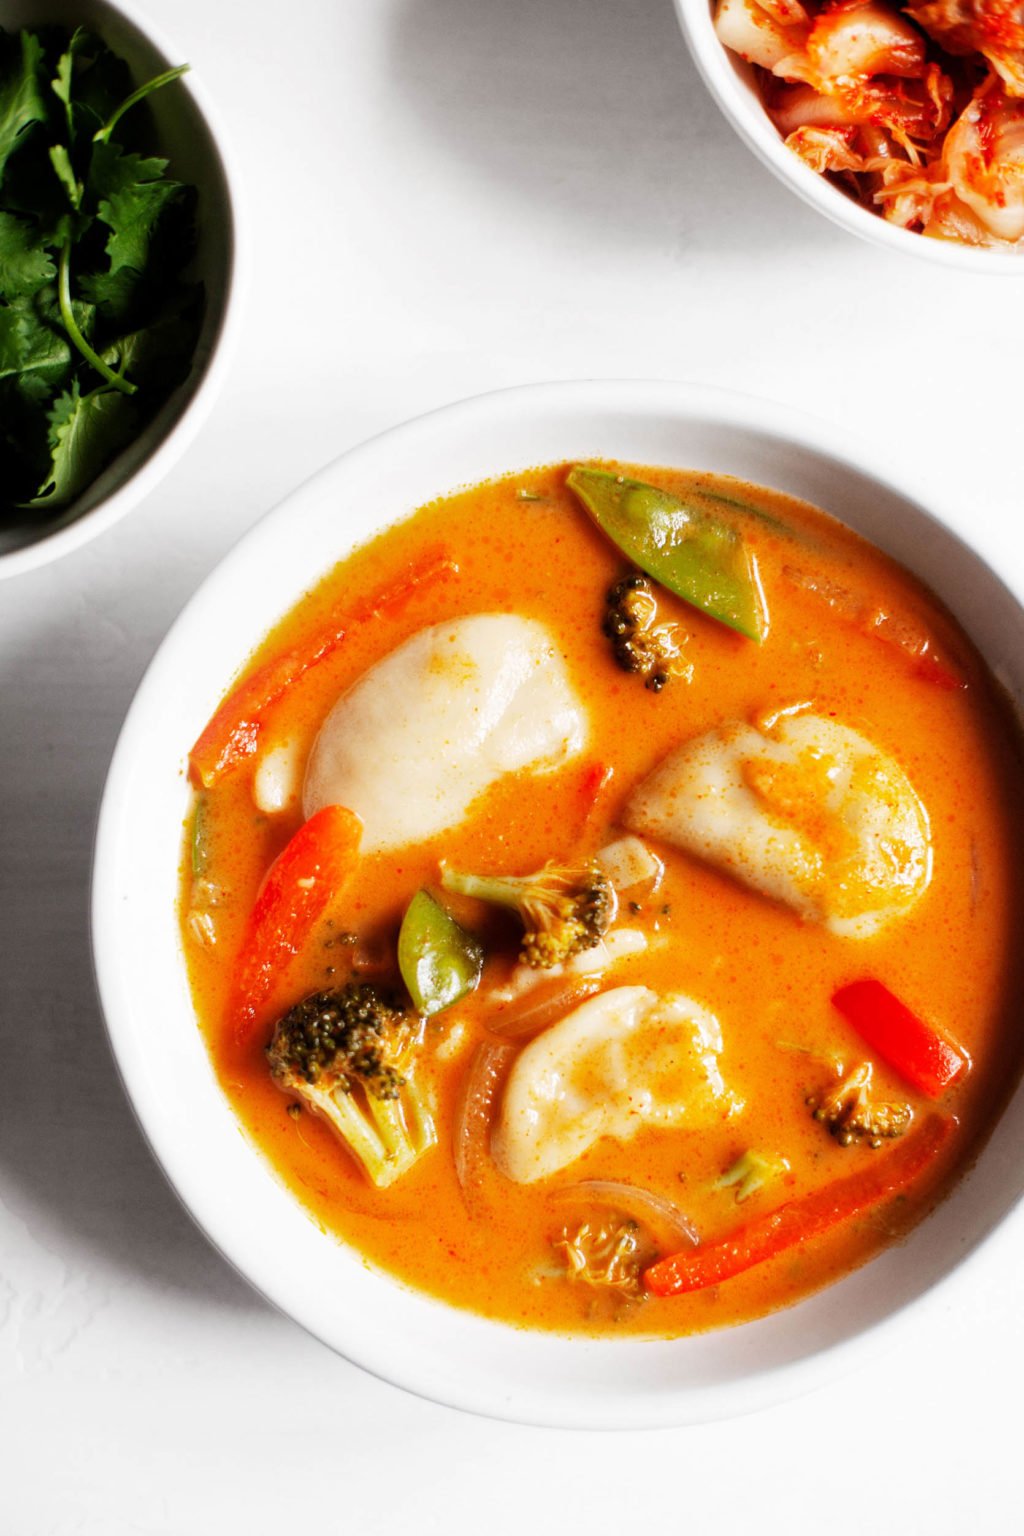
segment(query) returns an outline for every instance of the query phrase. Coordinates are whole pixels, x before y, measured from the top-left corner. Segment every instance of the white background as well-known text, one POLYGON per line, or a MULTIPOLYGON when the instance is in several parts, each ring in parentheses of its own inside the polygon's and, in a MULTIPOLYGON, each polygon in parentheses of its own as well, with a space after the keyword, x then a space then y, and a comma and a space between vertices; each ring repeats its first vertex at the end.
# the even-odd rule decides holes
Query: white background
POLYGON ((926 493, 930 484, 989 545, 1020 559, 1023 288, 1017 279, 960 276, 856 242, 795 200, 736 141, 699 84, 664 0, 251 0, 149 0, 149 13, 215 97, 247 186, 251 276, 246 322, 224 392, 201 436, 168 480, 124 523, 59 564, 0 586, 0 1525, 3 1536, 339 1531, 362 1536, 590 1531, 963 1533, 1019 1530, 1022 1221, 1005 1232, 957 1293, 878 1364, 831 1389, 746 1419, 689 1430, 601 1435, 535 1430, 476 1420, 411 1398, 358 1372, 271 1310, 206 1246, 151 1163, 112 1070, 92 990, 85 908, 94 813, 119 725, 145 666, 184 599, 254 520, 309 474, 362 437, 435 405, 508 383, 591 376, 677 377, 733 386, 800 406, 885 446, 926 493))

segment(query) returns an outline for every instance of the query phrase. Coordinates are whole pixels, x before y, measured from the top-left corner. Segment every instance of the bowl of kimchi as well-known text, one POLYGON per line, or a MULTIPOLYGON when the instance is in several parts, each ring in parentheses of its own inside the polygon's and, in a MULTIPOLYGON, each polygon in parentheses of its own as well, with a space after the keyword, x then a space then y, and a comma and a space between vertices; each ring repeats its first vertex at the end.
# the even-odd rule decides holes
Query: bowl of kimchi
MULTIPOLYGON (((442 1403, 506 1419, 567 1427, 645 1427, 704 1421, 744 1412, 816 1386, 865 1361, 989 1258, 984 1247, 1021 1197, 1018 989, 1019 760, 999 744, 1024 693, 1024 570, 1010 547, 986 555, 963 541, 966 514, 937 518, 871 449, 782 407, 680 383, 590 382, 523 387, 463 402, 392 430, 338 459, 263 520, 210 577, 175 624, 142 682, 115 752, 99 817, 93 880, 93 948, 99 993, 118 1069, 152 1151, 201 1229, 262 1294, 340 1354, 390 1382, 442 1403), (655 902, 624 887, 619 926, 649 930, 647 951, 619 955, 649 986, 686 987, 723 1025, 717 1045, 709 1024, 699 1058, 711 1096, 700 1129, 612 1127, 589 1162, 539 1170, 507 1124, 502 1166, 471 1167, 473 1199, 462 1200, 458 1149, 475 1126, 457 1107, 489 1034, 520 1068, 542 1035, 499 1037, 488 968, 510 931, 458 907, 488 950, 480 989, 431 1021, 402 1080, 434 1086, 435 1137, 419 1136, 412 1161, 370 1182, 326 1126, 274 1080, 265 978, 278 988, 272 1011, 338 979, 364 935, 330 929, 294 959, 309 975, 258 968, 236 1012, 231 976, 253 933, 285 931, 316 901, 326 814, 266 792, 279 741, 268 707, 285 731, 356 742, 346 710, 372 703, 375 741, 356 754, 364 795, 403 766, 408 786, 388 804, 395 815, 433 806, 438 776, 486 754, 384 750, 409 705, 428 718, 447 687, 463 698, 469 675, 459 652, 427 653, 422 685, 388 701, 389 677, 467 617, 479 639, 482 605, 506 637, 542 622, 563 641, 530 676, 552 686, 575 678, 593 730, 586 749, 546 779, 502 781, 508 818, 465 820, 452 836, 374 855, 380 879, 358 897, 404 905, 439 847, 456 869, 513 828, 534 842, 512 867, 532 869, 562 846, 564 792, 594 845, 609 834, 594 822, 594 752, 616 769, 596 814, 621 827, 617 803, 692 726, 699 689, 711 730, 758 705, 764 732, 812 729, 797 670, 825 713, 868 733, 904 763, 934 825, 935 860, 915 863, 921 902, 878 937, 848 937, 748 892, 651 831, 667 869, 655 902), (637 491, 646 507, 700 494, 703 560, 737 550, 726 524, 756 553, 767 609, 754 626, 717 621, 717 583, 687 620, 686 662, 660 690, 613 658, 600 607, 620 561, 574 496, 583 478, 593 496, 637 491), (665 1191, 707 1239, 659 1238, 646 1299, 597 1320, 543 1231, 545 1263, 518 1227, 553 1192, 545 1223, 559 1225, 582 1180, 610 1176, 665 1191), (914 1103, 912 1126, 876 1124, 865 1144, 851 1118, 831 1127, 807 1102, 835 1077, 830 1031, 852 1067, 859 1053, 838 1013, 858 979, 876 975, 962 1047, 953 1087, 916 1075, 924 1097, 874 1067, 882 1098, 914 1103), (914 1230, 900 1214, 938 1122, 955 1163, 917 1186, 914 1230), (829 1270, 795 1275, 795 1239, 837 1241, 829 1270), (761 1190, 738 1187, 748 1146, 788 1158, 754 1169, 761 1190), (599 469, 577 476, 579 463, 645 466, 646 487, 599 469), (419 537, 448 542, 453 559, 409 562, 419 537), (922 600, 937 644, 926 647, 910 616, 922 600), (745 1273, 714 1269, 726 1250, 744 1255, 745 1273)), ((919 1065, 942 1064, 919 1027, 900 1025, 919 1065)), ((383 953, 352 960, 393 970, 390 918, 383 953)), ((599 990, 574 1017, 613 997, 599 990)), ((346 925, 362 923, 345 894, 346 925)))
POLYGON ((749 147, 789 188, 839 226, 878 244, 965 270, 1010 273, 1024 272, 1024 19, 1009 0, 936 0, 904 9, 886 0, 808 0, 675 0, 681 26, 699 71, 721 110, 749 147))

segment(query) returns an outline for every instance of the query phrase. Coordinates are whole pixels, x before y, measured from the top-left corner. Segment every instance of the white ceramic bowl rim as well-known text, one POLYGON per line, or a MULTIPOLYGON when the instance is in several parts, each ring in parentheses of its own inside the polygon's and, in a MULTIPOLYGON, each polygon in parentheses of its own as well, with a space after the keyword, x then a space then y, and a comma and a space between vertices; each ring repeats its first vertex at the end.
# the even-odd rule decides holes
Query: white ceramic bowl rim
MULTIPOLYGON (((42 530, 39 537, 16 548, 0 551, 0 580, 22 574, 65 556, 110 528, 146 497, 185 453, 208 416, 226 376, 240 328, 239 319, 246 287, 246 252, 244 199, 240 192, 240 179, 222 123, 198 72, 191 68, 173 87, 187 95, 193 115, 205 126, 214 174, 223 186, 225 203, 219 211, 220 235, 226 250, 227 274, 223 295, 207 296, 207 303, 221 312, 205 323, 200 345, 206 356, 193 364, 201 370, 178 387, 140 437, 146 443, 152 431, 156 444, 123 480, 119 472, 120 455, 100 476, 98 484, 114 487, 90 505, 96 486, 87 488, 80 500, 87 505, 71 519, 42 530), (164 433, 162 422, 169 416, 171 427, 164 433)), ((187 57, 134 4, 100 0, 54 0, 46 13, 47 24, 61 24, 67 11, 73 23, 83 22, 108 35, 111 26, 123 28, 170 67, 187 57)), ((21 0, 13 0, 3 21, 6 28, 30 25, 39 7, 25 7, 21 0)), ((131 456, 133 444, 124 453, 131 456)))
POLYGON ((714 30, 712 4, 707 0, 674 0, 682 29, 698 70, 718 106, 738 134, 763 163, 805 201, 835 223, 876 244, 963 271, 1024 277, 1024 252, 977 247, 935 239, 903 229, 857 203, 787 149, 760 102, 750 82, 751 68, 721 45, 714 30))
POLYGON ((867 1358, 892 1337, 903 1316, 964 1282, 982 1246, 1021 1196, 1023 1175, 1016 1150, 1024 1096, 1019 1090, 976 1168, 910 1239, 800 1306, 739 1328, 677 1341, 579 1340, 514 1330, 446 1307, 370 1270, 357 1256, 320 1233, 247 1141, 219 1089, 192 1016, 174 911, 184 818, 187 812, 186 752, 227 683, 271 623, 362 536, 456 486, 527 465, 602 454, 637 462, 688 463, 773 483, 859 521, 876 541, 932 580, 943 561, 955 589, 971 596, 977 638, 1020 697, 1024 694, 1024 572, 1013 572, 1013 593, 891 474, 862 468, 878 457, 827 426, 782 407, 691 385, 638 381, 527 386, 462 402, 386 432, 330 465, 254 528, 202 586, 174 625, 143 680, 116 747, 99 818, 93 878, 93 948, 98 988, 117 1065, 153 1154, 199 1225, 223 1254, 271 1301, 345 1356, 389 1381, 442 1403, 517 1421, 579 1427, 639 1427, 703 1421, 753 1409, 810 1388, 867 1358), (359 509, 371 504, 361 523, 340 518, 338 508, 359 509))

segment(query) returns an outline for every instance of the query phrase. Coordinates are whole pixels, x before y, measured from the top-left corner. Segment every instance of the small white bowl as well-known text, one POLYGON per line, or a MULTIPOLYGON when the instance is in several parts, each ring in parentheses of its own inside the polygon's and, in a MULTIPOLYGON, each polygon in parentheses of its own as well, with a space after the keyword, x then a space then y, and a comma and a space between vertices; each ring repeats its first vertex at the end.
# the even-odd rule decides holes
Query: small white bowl
POLYGON ((1017 1152, 1024 1123, 1024 1093, 1019 1091, 976 1167, 909 1240, 795 1308, 738 1328, 678 1340, 582 1339, 515 1330, 445 1306, 403 1286, 318 1229, 243 1134, 218 1085, 194 1018, 176 916, 183 824, 188 811, 187 751, 240 665, 273 624, 350 548, 442 493, 516 468, 586 456, 707 469, 770 485, 825 507, 916 571, 958 615, 1018 699, 1024 696, 1024 569, 1014 572, 1012 593, 950 526, 934 518, 877 462, 875 451, 780 407, 683 384, 590 383, 532 386, 468 400, 399 427, 350 452, 311 480, 250 532, 197 593, 169 634, 140 687, 116 749, 100 813, 93 882, 93 948, 100 996, 120 1073, 155 1157, 210 1240, 265 1296, 342 1354, 388 1380, 443 1403, 525 1422, 582 1427, 639 1427, 702 1421, 745 1411, 803 1390, 862 1360, 964 1260, 1021 1198, 1024 1170, 1017 1152))
POLYGON ((805 201, 835 223, 861 237, 892 250, 918 256, 961 271, 1024 275, 1024 252, 977 247, 928 237, 901 228, 856 202, 825 177, 815 172, 787 147, 764 108, 756 85, 755 68, 724 47, 714 31, 712 0, 674 0, 680 23, 695 63, 716 103, 739 135, 770 170, 805 201))
MULTIPOLYGON (((171 469, 194 438, 210 410, 224 378, 237 328, 242 287, 239 270, 239 211, 236 179, 230 169, 223 136, 200 80, 192 70, 172 85, 148 98, 160 152, 169 159, 174 177, 197 187, 198 248, 189 273, 205 285, 205 314, 190 373, 139 435, 72 504, 52 518, 27 516, 17 527, 0 527, 0 578, 16 575, 58 559, 107 529, 139 503, 171 469)), ((99 35, 128 64, 137 83, 188 60, 188 54, 162 36, 133 6, 115 5, 106 0, 13 0, 4 7, 3 26, 9 32, 43 25, 84 26, 99 35)))

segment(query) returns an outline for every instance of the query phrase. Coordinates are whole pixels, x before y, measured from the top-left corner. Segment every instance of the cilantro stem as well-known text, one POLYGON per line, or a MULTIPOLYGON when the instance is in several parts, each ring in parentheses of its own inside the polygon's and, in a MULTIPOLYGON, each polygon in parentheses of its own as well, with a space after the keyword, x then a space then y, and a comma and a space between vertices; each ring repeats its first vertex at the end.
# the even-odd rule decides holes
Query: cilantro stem
POLYGON ((94 142, 107 143, 119 119, 132 107, 152 92, 179 78, 191 67, 185 64, 166 71, 154 77, 131 93, 119 106, 108 120, 93 136, 94 142))
POLYGON ((59 265, 58 294, 61 317, 65 328, 73 344, 87 361, 104 379, 123 393, 130 395, 136 392, 137 386, 115 371, 96 353, 83 336, 74 317, 70 293, 70 239, 66 239, 61 250, 59 265))

